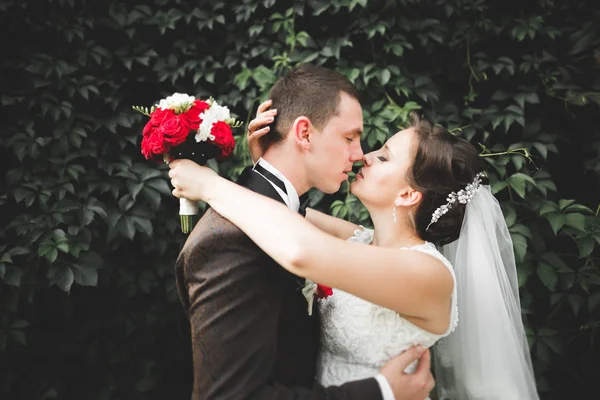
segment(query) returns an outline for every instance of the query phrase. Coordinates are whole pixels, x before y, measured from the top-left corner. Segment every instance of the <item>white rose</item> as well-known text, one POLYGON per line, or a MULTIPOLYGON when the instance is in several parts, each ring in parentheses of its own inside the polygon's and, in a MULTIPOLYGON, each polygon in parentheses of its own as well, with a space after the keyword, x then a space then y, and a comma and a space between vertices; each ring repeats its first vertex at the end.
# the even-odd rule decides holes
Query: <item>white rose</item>
POLYGON ((160 101, 158 106, 163 109, 170 109, 178 113, 182 113, 188 110, 196 99, 194 97, 183 93, 175 93, 160 101))
POLYGON ((210 134, 214 123, 220 121, 224 121, 230 118, 230 112, 228 107, 218 105, 214 100, 211 107, 207 110, 200 114, 200 118, 202 119, 202 123, 200 125, 195 138, 197 142, 204 141, 208 139, 214 140, 214 136, 210 134))
MULTIPOLYGON (((214 141, 215 137, 210 133, 213 125, 216 121, 214 120, 203 119, 195 136, 195 137, 196 142, 205 141, 209 139, 214 141)), ((202 119, 202 115, 201 113, 201 117, 202 119)))

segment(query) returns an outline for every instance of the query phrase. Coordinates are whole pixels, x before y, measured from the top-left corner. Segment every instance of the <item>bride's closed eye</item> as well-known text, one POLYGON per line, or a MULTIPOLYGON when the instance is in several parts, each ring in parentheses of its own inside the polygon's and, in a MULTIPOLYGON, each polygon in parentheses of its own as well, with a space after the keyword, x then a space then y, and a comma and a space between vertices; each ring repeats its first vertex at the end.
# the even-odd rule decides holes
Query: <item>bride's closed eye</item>
POLYGON ((383 162, 388 161, 385 157, 381 156, 377 156, 378 159, 383 162))

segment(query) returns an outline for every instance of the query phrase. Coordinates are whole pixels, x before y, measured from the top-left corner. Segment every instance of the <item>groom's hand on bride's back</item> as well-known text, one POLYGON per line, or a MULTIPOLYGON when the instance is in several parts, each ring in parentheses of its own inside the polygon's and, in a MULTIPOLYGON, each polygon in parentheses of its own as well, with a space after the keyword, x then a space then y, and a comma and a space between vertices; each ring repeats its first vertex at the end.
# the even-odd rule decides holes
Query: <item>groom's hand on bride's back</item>
POLYGON ((388 361, 385 366, 381 369, 380 373, 385 376, 393 392, 396 400, 423 400, 427 398, 434 386, 434 379, 431 370, 431 356, 429 350, 418 346, 411 348, 388 361), (408 366, 419 359, 417 368, 414 373, 408 374, 404 372, 408 366))

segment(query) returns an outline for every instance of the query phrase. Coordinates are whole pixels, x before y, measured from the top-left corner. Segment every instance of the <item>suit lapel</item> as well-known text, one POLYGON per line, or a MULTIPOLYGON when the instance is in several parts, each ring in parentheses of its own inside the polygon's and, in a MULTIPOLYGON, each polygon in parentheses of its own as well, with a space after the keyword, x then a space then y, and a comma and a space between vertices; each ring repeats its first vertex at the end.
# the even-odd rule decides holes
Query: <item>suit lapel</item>
POLYGON ((281 197, 269 181, 259 174, 257 172, 253 171, 252 167, 246 167, 238 179, 237 183, 243 186, 248 188, 253 191, 285 204, 284 200, 281 197))
MULTIPOLYGON (((258 173, 253 170, 251 166, 244 169, 237 181, 238 184, 258 193, 285 204, 285 202, 268 180, 258 173)), ((285 279, 291 279, 294 285, 294 289, 300 293, 301 290, 304 285, 305 279, 297 276, 278 266, 278 268, 282 274, 288 278, 285 279)))

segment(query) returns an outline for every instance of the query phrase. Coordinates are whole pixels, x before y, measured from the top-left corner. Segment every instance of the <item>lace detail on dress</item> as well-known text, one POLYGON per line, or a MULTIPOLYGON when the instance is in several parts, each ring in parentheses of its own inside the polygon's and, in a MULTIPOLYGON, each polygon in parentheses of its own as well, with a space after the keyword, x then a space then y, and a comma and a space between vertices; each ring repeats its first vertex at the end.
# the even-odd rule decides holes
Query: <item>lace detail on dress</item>
MULTIPOLYGON (((441 336, 426 331, 403 318, 394 311, 368 302, 336 288, 333 295, 319 302, 321 325, 321 345, 317 373, 318 381, 325 386, 339 385, 349 381, 375 376, 383 365, 391 358, 412 346, 419 344, 426 348, 430 347, 441 338, 452 332, 456 326, 458 318, 455 287, 452 295, 451 322, 448 331, 441 336)), ((405 249, 421 251, 442 260, 455 277, 451 265, 437 250, 432 243, 423 244, 405 249)), ((373 231, 361 226, 348 241, 356 243, 369 244, 373 241, 373 231)), ((407 372, 415 372, 416 362, 407 368, 407 372)))

